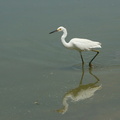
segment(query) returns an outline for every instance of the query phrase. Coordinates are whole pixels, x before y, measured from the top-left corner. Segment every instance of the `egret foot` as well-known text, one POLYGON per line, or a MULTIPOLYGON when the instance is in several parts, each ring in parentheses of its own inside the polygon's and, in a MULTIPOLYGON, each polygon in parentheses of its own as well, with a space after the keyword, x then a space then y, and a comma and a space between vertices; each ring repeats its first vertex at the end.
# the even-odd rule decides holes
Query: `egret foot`
POLYGON ((84 64, 84 62, 82 62, 82 67, 84 64))
POLYGON ((89 63, 89 67, 92 68, 93 68, 93 64, 89 63))

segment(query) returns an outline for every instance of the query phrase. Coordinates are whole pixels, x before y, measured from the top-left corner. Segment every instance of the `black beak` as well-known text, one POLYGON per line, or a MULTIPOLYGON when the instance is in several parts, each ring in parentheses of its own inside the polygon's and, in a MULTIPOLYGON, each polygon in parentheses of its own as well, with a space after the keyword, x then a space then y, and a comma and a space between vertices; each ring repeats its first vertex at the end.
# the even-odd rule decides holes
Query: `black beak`
POLYGON ((51 34, 58 31, 59 30, 55 30, 49 33, 50 34, 51 34))

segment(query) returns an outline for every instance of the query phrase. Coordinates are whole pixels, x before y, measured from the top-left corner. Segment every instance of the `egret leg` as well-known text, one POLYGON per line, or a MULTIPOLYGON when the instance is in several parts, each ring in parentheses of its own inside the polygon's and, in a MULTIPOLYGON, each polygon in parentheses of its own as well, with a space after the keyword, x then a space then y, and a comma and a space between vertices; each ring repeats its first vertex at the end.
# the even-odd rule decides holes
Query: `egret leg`
POLYGON ((80 56, 82 61, 82 65, 84 65, 84 61, 82 55, 82 53, 80 51, 80 56))
POLYGON ((95 56, 93 57, 89 63, 89 67, 92 67, 92 63, 91 65, 92 62, 99 53, 99 51, 97 50, 92 50, 93 52, 97 52, 95 56))

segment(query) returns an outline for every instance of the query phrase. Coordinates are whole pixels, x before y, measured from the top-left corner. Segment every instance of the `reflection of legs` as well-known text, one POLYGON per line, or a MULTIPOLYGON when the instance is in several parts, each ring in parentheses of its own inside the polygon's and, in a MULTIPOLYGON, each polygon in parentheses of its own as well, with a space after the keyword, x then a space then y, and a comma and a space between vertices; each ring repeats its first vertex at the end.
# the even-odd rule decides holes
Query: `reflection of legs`
POLYGON ((84 75, 84 64, 82 64, 82 73, 80 81, 80 86, 82 83, 82 82, 84 75))
MULTIPOLYGON (((97 81, 96 80, 95 84, 99 82, 100 81, 98 77, 92 73, 92 67, 90 67, 89 70, 90 75, 92 75, 97 81)), ((85 71, 84 73, 84 64, 82 64, 82 73, 80 81, 80 85, 82 85, 82 83, 85 71)))
POLYGON ((84 62, 81 51, 80 50, 80 55, 82 62, 83 65, 84 63, 84 62))
POLYGON ((99 78, 92 73, 92 68, 90 66, 89 71, 89 72, 97 81, 98 83, 99 79, 99 78))
POLYGON ((93 50, 91 51, 97 52, 95 56, 93 57, 89 63, 89 67, 92 67, 92 63, 91 65, 92 62, 99 53, 99 51, 97 50, 93 50))

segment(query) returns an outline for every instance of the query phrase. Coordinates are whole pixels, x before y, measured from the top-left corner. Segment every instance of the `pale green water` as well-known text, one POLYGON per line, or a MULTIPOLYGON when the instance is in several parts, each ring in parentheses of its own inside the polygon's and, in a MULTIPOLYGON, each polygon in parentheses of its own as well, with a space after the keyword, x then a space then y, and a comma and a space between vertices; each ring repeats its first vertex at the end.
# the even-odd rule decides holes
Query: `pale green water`
MULTIPOLYGON (((119 93, 120 89, 120 25, 120 0, 100 0, 68 0, 62 1, 50 0, 20 0, 22 1, 14 0, 8 1, 2 0, 0 3, 0 27, 1 25, 0 34, 0 99, 0 120, 74 120, 120 120, 120 95, 119 93), (63 47, 60 40, 61 33, 58 33, 50 35, 48 33, 62 25, 68 29, 68 36, 66 40, 67 41, 73 37, 79 37, 86 38, 98 41, 102 43, 102 48, 100 53, 93 63, 95 67, 92 69, 92 73, 99 79, 97 86, 100 86, 100 89, 95 91, 93 96, 91 92, 91 97, 81 100, 79 99, 81 94, 79 90, 83 91, 79 85, 82 73, 81 61, 79 55, 76 51, 71 51, 63 47), (69 106, 64 114, 56 112, 63 107, 62 102, 66 95, 71 95, 71 93, 75 95, 76 101, 68 99, 67 103, 69 106)), ((94 76, 89 73, 88 66, 88 62, 95 53, 88 52, 84 52, 85 66, 85 71, 82 84, 87 85, 91 83, 95 83, 97 80, 94 76)), ((87 95, 91 89, 81 95, 87 95)))

